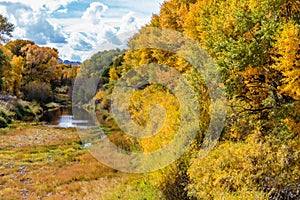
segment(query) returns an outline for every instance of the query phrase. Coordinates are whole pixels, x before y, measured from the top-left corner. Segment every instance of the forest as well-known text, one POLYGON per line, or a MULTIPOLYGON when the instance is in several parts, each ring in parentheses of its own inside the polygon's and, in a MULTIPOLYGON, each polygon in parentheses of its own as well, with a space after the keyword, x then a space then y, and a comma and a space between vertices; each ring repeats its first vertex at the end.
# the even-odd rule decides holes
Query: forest
POLYGON ((1 65, 0 72, 1 76, 0 83, 1 99, 10 104, 11 108, 7 110, 5 107, 1 109, 0 120, 0 127, 5 128, 13 119, 20 120, 37 120, 43 112, 54 107, 49 103, 54 101, 54 102, 65 104, 70 103, 71 91, 72 85, 78 70, 78 66, 73 66, 59 62, 58 53, 56 49, 48 47, 41 47, 37 45, 32 41, 18 39, 13 41, 8 41, 8 38, 11 34, 14 28, 14 25, 7 21, 6 17, 0 16, 1 22, 1 41, 5 44, 0 44, 0 49, 1 65))
MULTIPOLYGON (((75 96, 82 97, 72 100, 77 104, 96 112, 99 120, 111 130, 108 134, 109 139, 119 148, 135 152, 152 152, 171 142, 177 133, 182 119, 180 113, 180 103, 172 91, 158 84, 149 84, 136 88, 129 101, 129 115, 135 123, 145 128, 151 121, 149 114, 153 105, 161 104, 167 112, 164 125, 155 136, 147 138, 135 138, 121 131, 111 112, 113 90, 127 73, 141 66, 152 67, 151 63, 169 66, 182 74, 195 93, 194 99, 200 106, 200 120, 197 125, 199 129, 189 148, 180 158, 165 168, 151 172, 137 175, 127 181, 121 181, 113 187, 113 191, 97 198, 112 199, 254 199, 282 200, 287 199, 300 199, 300 27, 300 2, 296 0, 168 0, 162 4, 158 15, 153 15, 150 23, 141 28, 128 42, 128 50, 110 50, 97 53, 80 65, 80 70, 76 67, 59 63, 57 50, 46 47, 40 47, 33 42, 24 40, 7 41, 14 27, 4 17, 0 17, 1 27, 0 38, 3 43, 0 47, 1 96, 8 94, 17 98, 36 104, 45 109, 50 102, 58 102, 59 96, 72 93, 72 86, 76 76, 76 81, 97 78, 99 82, 95 91, 85 90, 79 86, 75 96), (154 48, 134 48, 145 42, 144 33, 150 27, 173 30, 193 40, 207 52, 216 65, 226 92, 226 120, 217 144, 205 157, 201 156, 201 146, 210 122, 212 100, 204 79, 189 61, 172 52, 154 48)), ((0 109, 0 126, 5 127, 13 120, 22 120, 15 111, 5 111, 0 109)), ((138 82, 132 80, 128 84, 138 82)))

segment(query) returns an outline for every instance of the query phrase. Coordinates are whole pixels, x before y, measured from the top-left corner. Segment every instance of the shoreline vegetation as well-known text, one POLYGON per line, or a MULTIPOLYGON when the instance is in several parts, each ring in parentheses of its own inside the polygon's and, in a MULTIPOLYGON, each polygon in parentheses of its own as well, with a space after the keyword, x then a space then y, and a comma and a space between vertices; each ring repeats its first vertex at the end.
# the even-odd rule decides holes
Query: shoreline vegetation
MULTIPOLYGON (((300 200, 300 5, 298 0, 249 0, 245 1, 227 0, 168 0, 162 4, 158 15, 153 15, 150 22, 128 41, 128 51, 120 49, 98 52, 79 66, 61 63, 56 49, 39 46, 32 41, 22 40, 8 41, 15 26, 0 14, 1 23, 0 30, 0 130, 0 199, 141 199, 192 200, 196 199, 231 200, 245 199, 254 200, 300 200), (192 100, 199 104, 199 130, 187 151, 177 160, 168 166, 158 171, 141 174, 124 173, 105 166, 94 158, 80 139, 76 129, 43 126, 37 121, 45 111, 56 109, 61 105, 78 105, 82 108, 94 111, 108 138, 118 147, 123 150, 146 153, 153 152, 170 143, 179 130, 181 121, 180 103, 175 95, 167 88, 157 84, 146 84, 141 79, 134 77, 127 77, 126 86, 138 85, 129 100, 129 114, 135 124, 145 128, 150 123, 162 120, 160 116, 150 116, 154 104, 159 104, 166 109, 165 123, 158 133, 149 138, 137 138, 121 131, 111 113, 112 96, 115 86, 132 70, 142 66, 152 68, 154 63, 171 67, 180 73, 195 93, 192 100), (217 106, 217 100, 210 98, 208 88, 202 77, 188 61, 174 53, 152 48, 134 49, 145 42, 145 34, 147 27, 170 29, 181 33, 197 42, 213 59, 218 68, 226 91, 227 103, 226 122, 222 130, 218 143, 206 157, 201 157, 201 146, 210 122, 212 101, 217 106), (94 88, 88 87, 95 79, 99 81, 94 88), (78 85, 73 87, 76 78, 78 85)), ((158 38, 148 33, 147 42, 158 38)), ((176 36, 170 35, 167 39, 177 41, 176 36)), ((172 80, 167 73, 165 79, 172 80)))
POLYGON ((63 106, 71 106, 70 100, 69 96, 67 101, 65 96, 63 104, 55 102, 52 102, 45 104, 42 106, 37 102, 35 101, 31 102, 20 99, 14 96, 6 95, 1 95, 0 98, 0 128, 4 128, 8 127, 16 121, 22 122, 39 122, 39 121, 43 116, 45 113, 60 109, 63 106))

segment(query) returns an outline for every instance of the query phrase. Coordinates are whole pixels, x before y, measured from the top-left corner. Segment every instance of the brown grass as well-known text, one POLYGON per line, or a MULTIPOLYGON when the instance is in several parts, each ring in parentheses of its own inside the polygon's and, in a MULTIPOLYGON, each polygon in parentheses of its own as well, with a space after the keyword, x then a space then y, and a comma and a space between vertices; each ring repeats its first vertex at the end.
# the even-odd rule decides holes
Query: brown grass
POLYGON ((0 136, 0 199, 96 199, 101 199, 101 195, 112 186, 124 179, 127 179, 130 175, 118 172, 103 165, 92 156, 86 149, 81 149, 82 145, 75 129, 63 129, 37 126, 35 127, 24 127, 18 130, 8 131, 0 136))

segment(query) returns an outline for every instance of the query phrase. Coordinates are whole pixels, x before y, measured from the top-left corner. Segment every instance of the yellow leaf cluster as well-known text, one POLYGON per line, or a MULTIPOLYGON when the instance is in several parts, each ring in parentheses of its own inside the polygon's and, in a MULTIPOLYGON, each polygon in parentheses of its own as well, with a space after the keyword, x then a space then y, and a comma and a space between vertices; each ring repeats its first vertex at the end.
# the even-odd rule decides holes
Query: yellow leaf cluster
POLYGON ((277 62, 273 67, 281 72, 284 77, 282 80, 282 84, 283 84, 280 88, 281 92, 286 94, 292 97, 297 100, 300 100, 300 37, 299 30, 292 21, 289 23, 284 25, 282 31, 277 37, 277 41, 275 45, 276 52, 278 56, 273 59, 277 62))

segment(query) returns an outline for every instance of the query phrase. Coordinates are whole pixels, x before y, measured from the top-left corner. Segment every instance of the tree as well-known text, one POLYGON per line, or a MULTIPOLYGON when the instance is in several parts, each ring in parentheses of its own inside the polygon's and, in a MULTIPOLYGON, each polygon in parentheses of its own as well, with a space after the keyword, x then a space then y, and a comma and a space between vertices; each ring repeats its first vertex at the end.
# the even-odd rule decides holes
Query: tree
POLYGON ((8 22, 7 18, 0 14, 0 42, 6 42, 9 37, 12 37, 12 33, 14 29, 14 25, 12 23, 8 22))
POLYGON ((11 55, 9 55, 9 51, 3 46, 0 43, 0 87, 2 92, 6 92, 8 83, 7 78, 9 78, 9 74, 8 74, 11 70, 10 59, 11 55))
MULTIPOLYGON (((202 158, 200 146, 209 123, 211 106, 208 90, 204 82, 193 68, 189 62, 173 53, 153 48, 139 48, 139 44, 157 43, 161 40, 166 41, 164 37, 154 40, 151 34, 143 35, 144 27, 128 41, 129 50, 126 52, 121 66, 110 69, 110 79, 108 84, 113 84, 140 66, 149 66, 150 62, 170 66, 182 74, 195 91, 195 101, 199 101, 201 114, 200 130, 190 150, 172 165, 154 175, 158 186, 164 193, 168 199, 192 199, 196 197, 202 199, 295 199, 298 194, 299 172, 298 162, 299 158, 300 104, 300 89, 299 50, 300 44, 299 33, 300 5, 299 0, 250 0, 246 1, 230 0, 169 0, 162 4, 160 15, 153 15, 152 22, 145 27, 158 27, 179 31, 198 42, 210 55, 215 61, 220 71, 227 91, 228 102, 227 123, 223 130, 219 145, 206 157, 202 158)), ((172 93, 159 86, 146 83, 143 87, 137 87, 131 96, 129 105, 118 105, 118 107, 128 106, 130 116, 135 123, 141 126, 145 126, 151 122, 149 113, 152 106, 159 103, 166 109, 167 115, 164 126, 154 137, 136 139, 140 151, 151 152, 168 143, 176 132, 181 119, 176 99, 172 93)), ((112 93, 105 87, 96 95, 95 100, 102 101, 112 93)), ((142 80, 126 77, 126 84, 137 83, 142 80)), ((168 38, 180 43, 173 35, 169 33, 168 38)), ((160 116, 154 116, 154 120, 162 118, 160 116)), ((164 75, 165 79, 171 79, 164 75)), ((119 98, 124 99, 120 94, 119 98)))
POLYGON ((29 44, 34 45, 35 43, 33 41, 17 39, 18 40, 10 41, 4 46, 8 49, 15 55, 18 56, 20 56, 25 57, 24 52, 21 51, 22 48, 29 44))
POLYGON ((50 81, 60 80, 60 74, 57 73, 57 67, 58 53, 56 49, 54 49, 47 47, 40 47, 36 45, 29 44, 27 45, 21 49, 21 53, 24 54, 24 68, 23 75, 24 79, 24 84, 26 84, 30 82, 38 80, 45 83, 49 84, 52 82, 50 81))
POLYGON ((186 18, 186 15, 188 12, 190 5, 196 2, 195 0, 170 0, 172 1, 167 1, 162 4, 160 12, 159 19, 157 19, 157 15, 153 15, 153 18, 151 22, 155 27, 159 27, 158 26, 157 22, 159 21, 160 24, 162 28, 166 28, 175 30, 180 31, 182 31, 184 22, 186 18))
POLYGON ((18 56, 14 55, 11 61, 11 65, 12 69, 11 77, 12 81, 11 88, 12 93, 18 97, 20 96, 20 91, 22 80, 22 74, 24 67, 23 62, 23 58, 20 56, 18 56))
POLYGON ((277 62, 273 67, 279 71, 280 71, 283 76, 281 80, 281 87, 279 87, 281 93, 283 93, 295 99, 296 100, 300 100, 300 38, 299 31, 293 22, 285 24, 281 33, 277 37, 277 41, 275 45, 275 52, 278 54, 273 59, 277 62))
POLYGON ((2 92, 7 93, 13 94, 17 96, 20 96, 20 90, 22 78, 23 66, 23 58, 20 56, 16 56, 11 53, 9 49, 5 48, 4 46, 0 46, 0 55, 1 53, 0 60, 0 66, 1 72, 0 70, 1 80, 1 88, 2 92))
POLYGON ((43 82, 34 81, 32 82, 31 82, 24 87, 24 95, 26 100, 32 101, 36 101, 42 104, 48 103, 52 101, 52 96, 53 96, 51 88, 49 85, 43 82))

